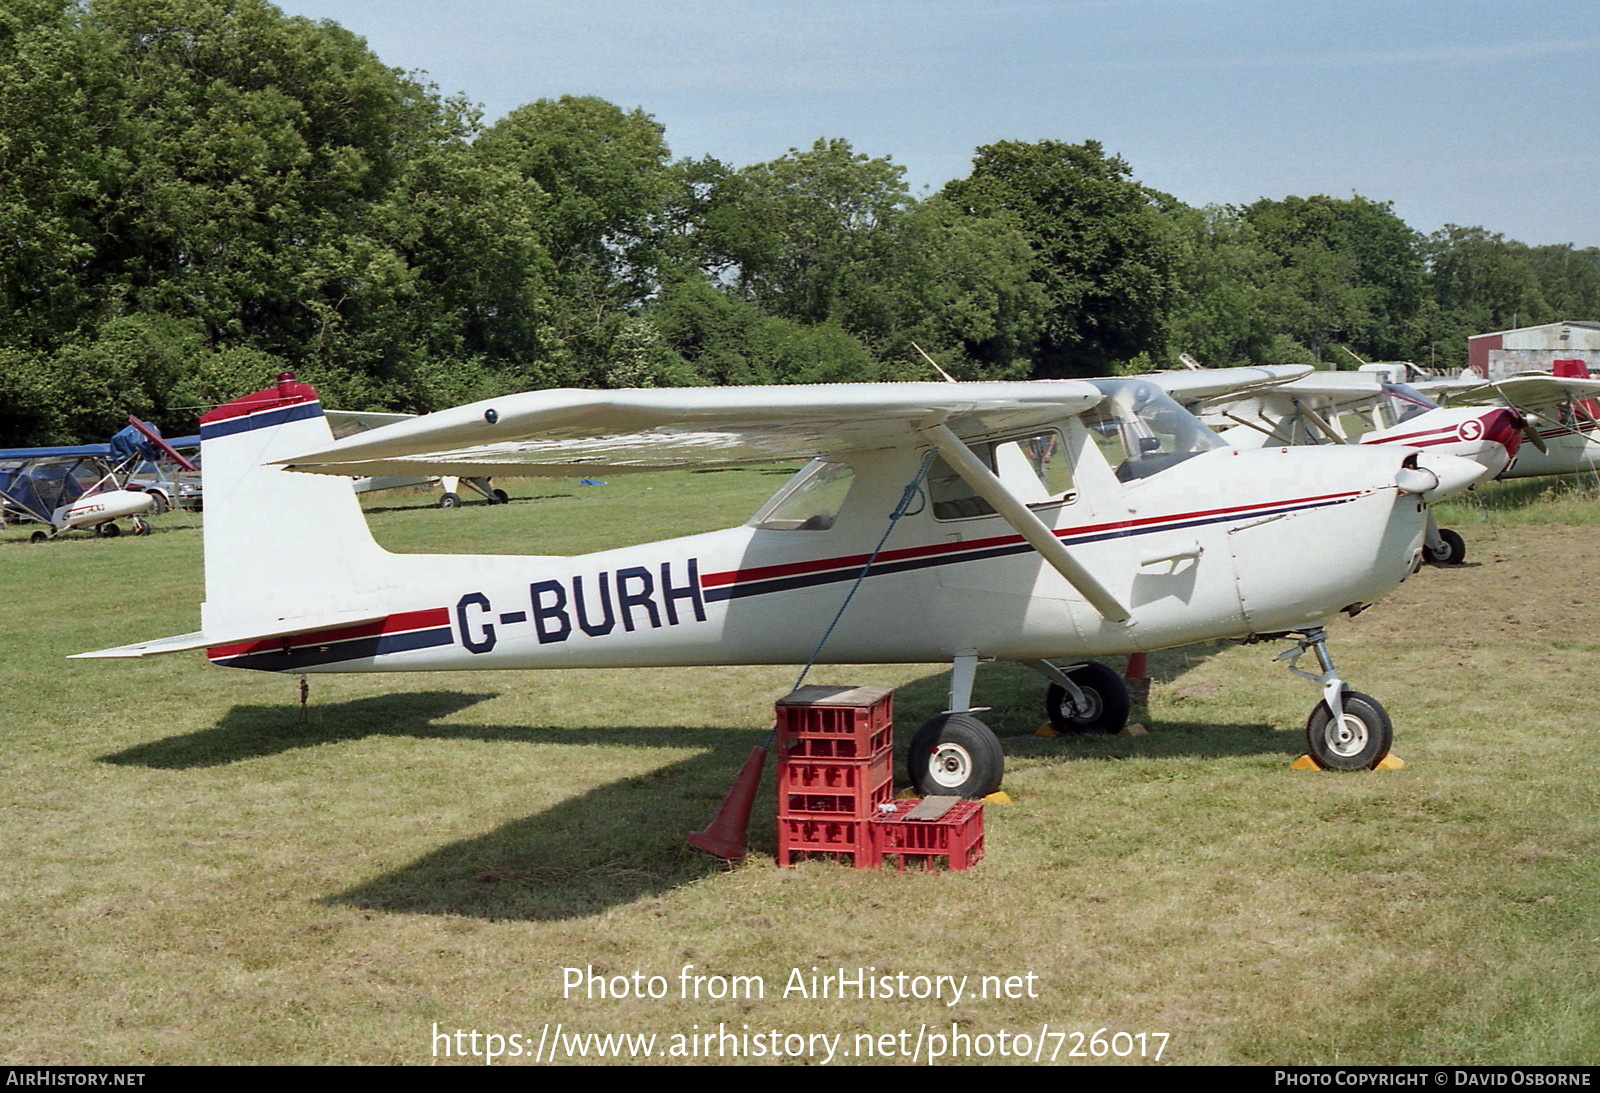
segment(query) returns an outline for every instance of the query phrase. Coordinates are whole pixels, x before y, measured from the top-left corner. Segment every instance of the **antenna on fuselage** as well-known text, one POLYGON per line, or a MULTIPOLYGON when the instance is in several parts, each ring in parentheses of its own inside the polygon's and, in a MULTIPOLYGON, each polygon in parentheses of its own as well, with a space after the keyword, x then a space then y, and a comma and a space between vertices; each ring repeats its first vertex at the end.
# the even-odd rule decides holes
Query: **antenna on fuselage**
POLYGON ((945 381, 953 383, 957 382, 948 373, 944 371, 932 357, 918 345, 914 341, 910 343, 937 372, 943 377, 945 381))

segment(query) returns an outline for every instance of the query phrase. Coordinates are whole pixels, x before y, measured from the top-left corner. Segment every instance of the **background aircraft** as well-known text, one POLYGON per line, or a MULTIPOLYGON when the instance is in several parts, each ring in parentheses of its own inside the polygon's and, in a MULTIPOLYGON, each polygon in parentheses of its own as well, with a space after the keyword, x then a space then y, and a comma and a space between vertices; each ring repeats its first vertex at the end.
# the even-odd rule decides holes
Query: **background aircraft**
MULTIPOLYGON (((491 504, 503 504, 509 502, 509 496, 504 490, 494 487, 488 477, 461 478, 457 476, 389 476, 359 476, 354 480, 357 493, 375 492, 390 489, 439 483, 442 491, 437 503, 440 508, 457 508, 461 506, 460 486, 463 481, 491 504)), ((325 415, 335 438, 340 439, 410 419, 417 416, 403 413, 326 410, 325 415)))
POLYGON ((150 461, 170 460, 193 472, 194 466, 152 427, 130 415, 129 425, 106 444, 0 450, 0 502, 5 520, 39 522, 47 527, 32 534, 33 542, 47 541, 72 528, 92 528, 96 534, 108 537, 120 534, 118 519, 132 517, 130 527, 136 536, 149 533, 143 514, 166 510, 169 497, 158 488, 148 489, 131 479, 150 461))
POLYGON ((1509 479, 1600 470, 1600 380, 1590 379, 1581 361, 1555 361, 1555 373, 1527 372, 1492 381, 1470 378, 1434 380, 1418 385, 1424 393, 1451 407, 1501 406, 1521 415, 1529 424, 1529 445, 1523 447, 1498 477, 1509 479))
MULTIPOLYGON (((1396 446, 1445 453, 1474 461, 1482 467, 1481 482, 1503 474, 1512 463, 1524 438, 1544 446, 1529 414, 1498 402, 1445 408, 1413 386, 1393 380, 1389 365, 1368 365, 1356 372, 1314 372, 1278 385, 1245 388, 1207 399, 1201 414, 1231 444, 1248 449, 1280 445, 1329 445, 1396 446)), ((1465 542, 1455 530, 1438 528, 1430 516, 1427 524, 1425 550, 1428 562, 1458 565, 1466 556, 1465 542)))

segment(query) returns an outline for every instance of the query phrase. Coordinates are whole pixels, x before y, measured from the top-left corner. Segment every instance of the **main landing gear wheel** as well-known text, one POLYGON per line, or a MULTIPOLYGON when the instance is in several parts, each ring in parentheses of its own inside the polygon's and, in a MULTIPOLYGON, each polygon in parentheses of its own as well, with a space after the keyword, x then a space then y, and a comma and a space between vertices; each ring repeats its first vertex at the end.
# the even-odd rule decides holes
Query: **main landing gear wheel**
POLYGON ((50 538, 49 534, 43 531, 34 531, 29 540, 34 543, 40 543, 48 541, 50 538))
POLYGON ((95 534, 101 537, 112 538, 119 536, 122 533, 120 527, 116 524, 107 522, 95 526, 95 534))
POLYGON ((442 494, 438 501, 438 506, 442 509, 453 509, 461 507, 462 501, 457 493, 449 492, 442 494))
POLYGON ((132 533, 136 536, 145 536, 149 535, 151 529, 149 523, 140 517, 134 517, 132 524, 132 533))
POLYGON ((1061 734, 1116 733, 1126 725, 1130 707, 1128 691, 1121 677, 1112 669, 1097 662, 1089 662, 1068 670, 1067 674, 1083 693, 1085 701, 1080 708, 1066 688, 1052 683, 1046 691, 1046 713, 1052 727, 1061 734))
POLYGON ((1430 563, 1438 565, 1457 565, 1463 563, 1466 553, 1466 548, 1463 538, 1452 529, 1440 529, 1438 533, 1441 541, 1438 545, 1425 547, 1426 558, 1430 563))
POLYGON ((1306 730, 1309 754, 1321 769, 1344 771, 1374 769, 1388 754, 1393 742, 1393 728, 1388 714, 1374 698, 1360 692, 1346 691, 1342 694, 1343 716, 1337 726, 1327 702, 1319 702, 1309 717, 1306 730))
POLYGON ((496 488, 492 490, 491 499, 491 503, 496 504, 508 504, 510 499, 508 493, 502 489, 496 488))
POLYGON ((997 737, 987 726, 970 714, 952 713, 939 716, 924 724, 912 738, 906 761, 908 778, 916 792, 924 796, 944 795, 975 799, 985 797, 999 788, 1003 775, 1004 755, 997 737))

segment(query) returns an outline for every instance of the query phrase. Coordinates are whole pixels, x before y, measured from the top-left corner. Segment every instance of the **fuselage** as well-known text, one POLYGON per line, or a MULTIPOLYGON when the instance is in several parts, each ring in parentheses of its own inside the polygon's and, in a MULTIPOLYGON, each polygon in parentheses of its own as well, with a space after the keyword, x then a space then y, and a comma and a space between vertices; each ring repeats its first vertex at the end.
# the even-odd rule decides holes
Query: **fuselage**
POLYGON ((1541 452, 1532 444, 1523 445, 1512 462, 1499 476, 1505 479, 1514 479, 1600 470, 1600 429, 1592 418, 1582 417, 1565 424, 1542 423, 1537 426, 1540 438, 1545 442, 1546 450, 1541 452))
POLYGON ((1495 478, 1503 474, 1517 456, 1522 437, 1520 416, 1513 410, 1502 407, 1473 407, 1452 409, 1441 408, 1425 411, 1396 426, 1370 432, 1360 437, 1359 442, 1364 445, 1387 444, 1436 451, 1472 460, 1486 467, 1486 478, 1495 478))
POLYGON ((266 670, 321 672, 805 663, 832 626, 818 660, 831 663, 935 662, 961 655, 1023 660, 1082 657, 1156 649, 1200 640, 1282 632, 1319 624, 1338 611, 1376 601, 1416 568, 1426 513, 1416 496, 1395 486, 1404 451, 1358 447, 1203 451, 1148 476, 1122 482, 1077 421, 1069 419, 1052 438, 1074 454, 1069 487, 1052 496, 1035 471, 996 456, 996 474, 1022 496, 1068 550, 1130 610, 1127 620, 1109 621, 1042 559, 1004 519, 965 499, 939 500, 939 483, 923 480, 921 499, 896 524, 863 578, 863 570, 904 492, 924 466, 924 451, 909 446, 836 455, 807 468, 748 524, 715 532, 569 557, 385 555, 363 595, 385 609, 381 618, 282 637, 216 646, 207 651, 213 663, 266 670))

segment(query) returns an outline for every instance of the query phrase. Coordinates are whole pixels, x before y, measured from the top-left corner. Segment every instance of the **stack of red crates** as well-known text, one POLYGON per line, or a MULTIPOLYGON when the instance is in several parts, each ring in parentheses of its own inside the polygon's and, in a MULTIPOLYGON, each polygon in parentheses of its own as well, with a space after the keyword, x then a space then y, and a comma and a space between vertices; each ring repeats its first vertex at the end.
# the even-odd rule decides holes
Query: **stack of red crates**
POLYGON ((778 809, 777 820, 777 854, 781 867, 817 857, 838 860, 860 868, 875 867, 881 859, 870 820, 881 806, 893 802, 891 688, 808 685, 795 690, 776 704, 778 809))

